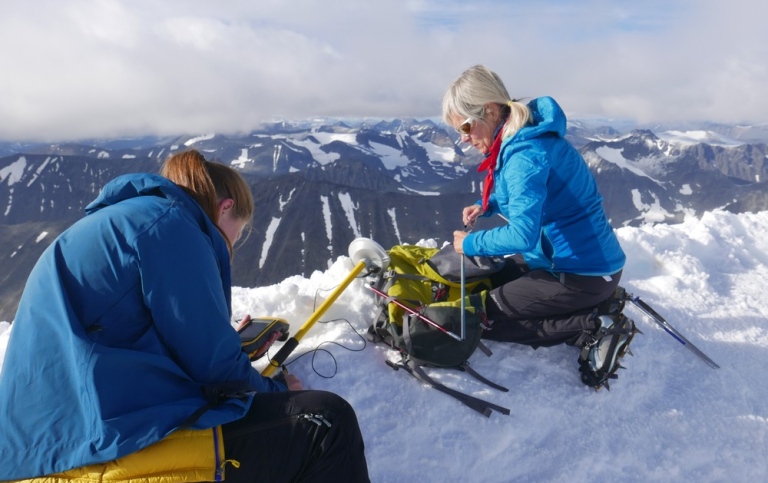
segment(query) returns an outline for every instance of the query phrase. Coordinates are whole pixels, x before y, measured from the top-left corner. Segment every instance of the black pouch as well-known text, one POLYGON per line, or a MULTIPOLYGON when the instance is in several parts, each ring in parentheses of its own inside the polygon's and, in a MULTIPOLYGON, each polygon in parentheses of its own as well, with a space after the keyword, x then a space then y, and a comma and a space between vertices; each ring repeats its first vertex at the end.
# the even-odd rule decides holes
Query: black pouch
MULTIPOLYGON (((432 267, 437 273, 447 280, 456 283, 461 282, 461 266, 462 260, 461 255, 457 253, 452 245, 446 245, 425 262, 432 267)), ((503 257, 495 257, 465 256, 464 260, 465 268, 465 282, 471 282, 489 277, 490 275, 499 271, 504 267, 505 261, 503 257)))

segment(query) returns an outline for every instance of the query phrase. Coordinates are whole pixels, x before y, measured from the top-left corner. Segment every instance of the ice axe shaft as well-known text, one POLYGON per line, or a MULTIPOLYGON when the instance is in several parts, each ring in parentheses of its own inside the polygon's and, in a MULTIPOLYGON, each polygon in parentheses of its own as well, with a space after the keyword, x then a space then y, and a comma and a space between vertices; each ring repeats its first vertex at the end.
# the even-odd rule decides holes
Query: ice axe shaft
POLYGON ((275 370, 279 368, 298 345, 300 341, 312 327, 335 301, 346 288, 362 271, 367 265, 366 260, 361 260, 344 280, 328 297, 315 311, 294 335, 286 341, 267 366, 263 370, 261 374, 266 377, 271 376, 275 370))
POLYGON ((627 293, 625 297, 661 327, 676 340, 702 360, 707 364, 714 369, 718 369, 721 367, 687 339, 649 305, 638 296, 627 293))

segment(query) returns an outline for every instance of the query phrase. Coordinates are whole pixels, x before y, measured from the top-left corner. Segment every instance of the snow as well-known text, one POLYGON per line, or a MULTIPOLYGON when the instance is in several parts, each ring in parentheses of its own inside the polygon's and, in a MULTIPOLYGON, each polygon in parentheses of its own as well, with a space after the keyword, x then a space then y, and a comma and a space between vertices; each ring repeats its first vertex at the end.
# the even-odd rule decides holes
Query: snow
POLYGON ((289 203, 292 198, 292 197, 296 190, 296 188, 292 188, 290 192, 288 194, 286 199, 284 201, 283 196, 283 194, 280 194, 279 201, 279 209, 282 213, 285 207, 288 203, 289 203))
POLYGON ((711 131, 694 130, 688 131, 671 130, 656 134, 659 138, 665 141, 679 145, 687 146, 704 143, 714 146, 727 147, 733 147, 745 144, 744 142, 724 136, 715 132, 711 131))
POLYGON ((248 156, 249 148, 242 148, 240 156, 236 159, 232 160, 230 164, 234 167, 241 169, 243 169, 247 163, 251 162, 248 156))
MULTIPOLYGON (((26 186, 29 187, 31 186, 45 169, 51 161, 52 157, 47 157, 41 165, 34 172, 26 186)), ((55 159, 57 158, 52 158, 55 159)))
POLYGON ((398 134, 398 139, 400 146, 399 148, 394 148, 384 144, 373 141, 369 143, 371 147, 371 151, 380 158, 382 163, 387 170, 394 170, 400 168, 404 168, 409 165, 410 161, 405 155, 402 150, 402 138, 405 134, 398 134))
MULTIPOLYGON (((631 344, 635 357, 624 358, 626 368, 608 391, 594 391, 582 385, 578 377, 576 348, 563 346, 534 350, 522 345, 487 342, 494 353, 490 359, 478 351, 470 360, 479 373, 510 388, 506 394, 487 387, 458 371, 432 370, 434 377, 457 389, 511 409, 509 417, 495 413, 488 419, 432 388, 422 385, 403 371, 393 371, 384 361, 396 357, 383 347, 369 344, 362 338, 374 311, 373 296, 362 279, 355 279, 308 332, 289 359, 289 369, 300 377, 306 388, 329 390, 344 396, 355 407, 365 440, 371 480, 376 483, 514 482, 605 481, 638 482, 730 482, 765 481, 768 470, 768 379, 764 375, 768 362, 768 212, 737 215, 717 210, 672 226, 663 224, 619 228, 617 232, 628 259, 621 285, 653 307, 694 344, 722 367, 713 370, 629 303, 625 310, 643 332, 631 344)), ((349 273, 354 263, 342 255, 325 272, 316 271, 308 277, 294 276, 270 287, 233 288, 233 310, 237 318, 245 314, 278 316, 290 321, 294 334, 349 273)), ((4 354, 12 326, 0 321, 0 359, 4 354)), ((267 361, 254 363, 260 371, 267 361)))
MULTIPOLYGON (((291 142, 308 150, 312 156, 312 158, 320 164, 325 165, 337 160, 341 158, 338 153, 332 151, 327 153, 320 149, 321 145, 314 142, 306 138, 302 139, 291 139, 291 142)), ((311 133, 316 138, 321 134, 319 133, 311 133)))
POLYGON ((444 165, 454 170, 458 173, 467 173, 467 168, 460 164, 456 164, 456 152, 454 146, 448 147, 439 146, 431 142, 425 142, 416 137, 412 139, 427 152, 427 159, 444 165))
POLYGON ((0 170, 0 182, 4 182, 7 178, 7 184, 9 187, 22 179, 24 171, 27 162, 25 156, 20 156, 17 160, 0 170))
POLYGON ((10 188, 8 197, 7 206, 3 216, 7 216, 10 212, 11 208, 13 204, 13 196, 14 188, 10 188))
POLYGON ((273 155, 273 172, 277 172, 278 164, 279 159, 282 152, 282 148, 284 144, 277 144, 274 146, 273 155))
POLYGON ((205 134, 200 136, 194 137, 188 140, 183 144, 186 146, 191 146, 199 142, 200 142, 213 139, 215 136, 215 134, 211 133, 207 134, 205 134))
POLYGON ((435 191, 436 192, 428 191, 422 191, 407 187, 403 187, 402 191, 405 191, 423 196, 440 196, 442 193, 435 191))
POLYGON ((646 223, 664 222, 667 218, 672 218, 674 215, 665 210, 661 205, 660 201, 655 193, 646 193, 646 197, 649 196, 653 198, 653 203, 651 204, 644 203, 642 199, 643 195, 639 189, 632 189, 631 194, 634 207, 641 213, 637 218, 641 219, 646 223))
POLYGON ((399 231, 399 227, 397 221, 396 208, 388 208, 386 211, 392 222, 392 226, 393 226, 398 243, 402 243, 402 239, 399 231))
POLYGON ((353 147, 360 149, 356 142, 356 134, 352 133, 336 133, 322 132, 312 128, 311 136, 315 138, 319 144, 312 141, 307 137, 303 135, 301 137, 285 136, 295 145, 300 146, 309 150, 314 160, 323 165, 327 164, 340 159, 340 155, 335 152, 325 152, 320 148, 335 141, 339 141, 348 144, 353 147))
POLYGON ((332 246, 333 234, 333 228, 329 200, 327 196, 321 196, 321 201, 323 216, 325 224, 326 235, 329 243, 328 247, 330 250, 332 246))
POLYGON ((282 218, 273 217, 270 222, 265 232, 265 241, 262 246, 262 252, 260 258, 259 265, 259 269, 263 268, 264 265, 267 259, 269 250, 272 245, 274 239, 274 235, 279 227, 282 218))
POLYGON ((607 146, 603 146, 596 149, 595 152, 604 159, 617 165, 622 168, 630 171, 638 176, 646 177, 658 183, 658 181, 654 180, 643 170, 634 165, 634 163, 626 159, 623 155, 622 149, 612 148, 607 146))
POLYGON ((354 235, 356 238, 361 236, 360 229, 355 217, 355 213, 360 207, 354 203, 349 193, 339 193, 338 197, 342 208, 348 221, 349 225, 352 230, 354 235))

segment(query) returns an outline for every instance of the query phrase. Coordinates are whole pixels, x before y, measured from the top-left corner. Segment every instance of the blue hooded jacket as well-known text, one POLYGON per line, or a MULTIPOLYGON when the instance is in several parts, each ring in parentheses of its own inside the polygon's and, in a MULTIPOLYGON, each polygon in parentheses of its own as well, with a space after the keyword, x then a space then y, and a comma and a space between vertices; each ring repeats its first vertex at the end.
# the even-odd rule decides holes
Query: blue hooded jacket
MULTIPOLYGON (((44 252, 29 277, 14 321, 0 379, 0 480, 40 476, 122 457, 160 440, 179 427, 211 400, 205 394, 235 388, 258 392, 287 390, 283 385, 261 376, 251 365, 230 322, 230 262, 226 241, 199 205, 178 186, 159 175, 137 174, 121 176, 105 186, 100 196, 86 208, 87 215, 61 234, 44 252)), ((252 395, 226 400, 204 412, 190 427, 204 429, 237 420, 245 414, 253 399, 252 395)))
POLYGON ((529 106, 533 114, 533 123, 522 128, 512 137, 503 141, 494 173, 494 191, 490 196, 488 208, 483 217, 501 213, 509 222, 503 226, 468 234, 461 246, 467 255, 498 256, 518 253, 523 255, 529 268, 594 276, 614 274, 623 268, 626 257, 604 212, 596 183, 586 163, 576 149, 564 138, 566 130, 566 118, 559 105, 550 96, 532 100, 529 106))

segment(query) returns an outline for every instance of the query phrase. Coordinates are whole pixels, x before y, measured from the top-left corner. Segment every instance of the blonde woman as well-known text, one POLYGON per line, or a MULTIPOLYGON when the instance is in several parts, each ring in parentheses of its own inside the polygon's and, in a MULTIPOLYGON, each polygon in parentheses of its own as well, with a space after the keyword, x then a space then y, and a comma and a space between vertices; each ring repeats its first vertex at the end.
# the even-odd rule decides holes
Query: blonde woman
POLYGON ((472 232, 457 231, 453 234, 456 252, 471 255, 508 256, 505 269, 493 277, 493 288, 488 299, 487 314, 493 325, 484 335, 488 339, 526 344, 535 347, 565 343, 582 348, 579 358, 582 382, 597 389, 612 377, 635 331, 633 322, 621 314, 621 297, 617 292, 625 260, 625 255, 605 215, 595 180, 580 154, 565 138, 566 118, 560 106, 550 97, 538 98, 526 103, 511 98, 500 77, 485 66, 477 65, 467 70, 449 86, 443 101, 443 119, 459 133, 461 142, 467 142, 486 156, 479 169, 486 172, 481 201, 462 210, 464 226, 473 227, 479 216, 502 215, 507 221, 504 226, 472 232))

